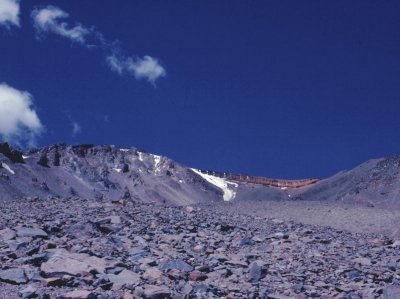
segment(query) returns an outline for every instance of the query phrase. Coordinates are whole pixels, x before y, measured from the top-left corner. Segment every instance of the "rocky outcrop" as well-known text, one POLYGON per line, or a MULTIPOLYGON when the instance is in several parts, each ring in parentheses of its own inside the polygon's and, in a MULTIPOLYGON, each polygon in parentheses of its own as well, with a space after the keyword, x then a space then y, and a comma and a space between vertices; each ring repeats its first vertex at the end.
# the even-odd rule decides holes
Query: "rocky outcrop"
POLYGON ((13 147, 10 147, 8 143, 0 143, 0 154, 2 154, 13 162, 16 163, 24 163, 22 152, 12 148, 13 147))
POLYGON ((232 181, 244 183, 257 184, 268 186, 285 188, 297 188, 313 184, 321 180, 314 178, 308 179, 290 180, 278 179, 274 179, 262 177, 244 175, 220 172, 211 171, 203 170, 198 170, 202 173, 226 179, 232 181))

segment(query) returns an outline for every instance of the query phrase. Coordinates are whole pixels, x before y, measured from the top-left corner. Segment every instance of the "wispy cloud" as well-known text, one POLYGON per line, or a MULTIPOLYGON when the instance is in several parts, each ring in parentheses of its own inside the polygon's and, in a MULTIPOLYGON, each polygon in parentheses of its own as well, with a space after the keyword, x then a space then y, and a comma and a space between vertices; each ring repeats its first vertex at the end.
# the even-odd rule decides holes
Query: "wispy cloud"
POLYGON ((74 138, 82 132, 82 128, 80 124, 72 117, 69 111, 66 111, 64 112, 69 121, 69 124, 72 130, 71 131, 71 136, 74 138))
POLYGON ((134 59, 121 56, 117 56, 116 54, 112 54, 106 58, 106 60, 111 70, 116 72, 121 75, 128 74, 133 75, 137 79, 146 79, 149 83, 155 84, 155 82, 158 78, 166 76, 166 71, 159 63, 157 59, 150 56, 145 56, 142 58, 136 58, 134 59))
POLYGON ((73 26, 62 20, 69 18, 69 14, 62 10, 54 6, 47 6, 46 8, 38 9, 33 10, 32 17, 36 31, 39 36, 43 36, 47 33, 51 33, 59 35, 78 43, 85 44, 87 36, 92 33, 93 29, 85 27, 80 24, 76 24, 73 26))
POLYGON ((42 132, 44 128, 33 106, 33 98, 29 92, 18 90, 4 83, 0 83, 0 136, 5 140, 18 145, 23 145, 34 146, 37 138, 42 132))
POLYGON ((8 27, 12 26, 20 26, 19 14, 20 12, 20 5, 19 0, 0 0, 0 25, 8 27))
POLYGON ((72 25, 67 22, 70 14, 55 6, 47 6, 47 7, 34 10, 31 15, 38 36, 44 36, 47 34, 55 34, 67 38, 72 41, 80 44, 86 47, 96 46, 106 53, 106 61, 110 69, 120 75, 131 75, 137 79, 144 79, 154 85, 157 79, 166 76, 166 71, 156 58, 146 55, 142 58, 133 56, 135 58, 115 54, 122 52, 118 42, 108 42, 101 33, 92 27, 88 27, 78 23, 72 25))
POLYGON ((73 121, 71 122, 72 130, 72 137, 76 137, 78 134, 82 132, 82 128, 81 128, 80 124, 75 121, 73 121))

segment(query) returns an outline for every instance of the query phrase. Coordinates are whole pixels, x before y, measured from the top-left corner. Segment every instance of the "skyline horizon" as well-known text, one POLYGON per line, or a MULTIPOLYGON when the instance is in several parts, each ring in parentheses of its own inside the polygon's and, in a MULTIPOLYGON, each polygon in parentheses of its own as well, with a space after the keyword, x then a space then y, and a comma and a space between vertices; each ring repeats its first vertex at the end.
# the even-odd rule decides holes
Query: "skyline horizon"
POLYGON ((325 178, 345 169, 350 169, 370 159, 399 155, 398 139, 400 130, 400 90, 397 83, 400 73, 399 3, 392 1, 377 3, 371 0, 350 2, 341 0, 330 3, 286 1, 272 2, 213 1, 165 3, 161 1, 102 1, 95 4, 88 0, 82 0, 78 4, 67 0, 30 2, 13 0, 0 0, 0 139, 24 146, 53 144, 62 141, 68 144, 115 144, 122 147, 136 146, 197 168, 221 170, 267 177, 290 178, 318 177, 325 178))

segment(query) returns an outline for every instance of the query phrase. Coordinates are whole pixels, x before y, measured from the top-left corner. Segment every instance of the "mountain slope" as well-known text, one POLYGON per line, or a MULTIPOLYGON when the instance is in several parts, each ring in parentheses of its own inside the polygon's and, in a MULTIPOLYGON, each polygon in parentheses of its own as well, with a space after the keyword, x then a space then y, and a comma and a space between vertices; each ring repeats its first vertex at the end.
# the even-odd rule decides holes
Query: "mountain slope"
POLYGON ((75 196, 91 198, 129 199, 150 202, 154 201, 180 205, 206 201, 221 200, 223 191, 210 184, 187 168, 167 158, 143 152, 134 148, 128 149, 119 149, 113 146, 100 146, 84 145, 76 146, 54 145, 26 153, 22 161, 13 159, 8 155, 0 154, 0 161, 2 165, 0 172, 0 198, 5 199, 11 199, 37 196, 42 197, 51 196, 70 197, 75 196))
POLYGON ((325 201, 327 200, 344 202, 390 209, 400 209, 400 156, 387 158, 375 159, 366 162, 349 171, 343 171, 329 178, 320 181, 313 185, 301 189, 295 190, 292 194, 293 197, 307 200, 316 200, 325 201))
POLYGON ((394 157, 370 160, 349 171, 343 171, 329 178, 321 180, 316 179, 287 181, 192 169, 173 161, 169 158, 148 153, 135 148, 123 149, 108 145, 95 146, 89 145, 68 146, 59 144, 23 153, 11 148, 6 144, 0 144, 0 199, 6 200, 27 197, 83 197, 95 199, 105 198, 113 200, 122 199, 147 202, 157 202, 177 205, 229 201, 263 201, 267 200, 288 201, 298 200, 343 202, 366 206, 373 206, 391 209, 400 209, 400 157, 394 157))

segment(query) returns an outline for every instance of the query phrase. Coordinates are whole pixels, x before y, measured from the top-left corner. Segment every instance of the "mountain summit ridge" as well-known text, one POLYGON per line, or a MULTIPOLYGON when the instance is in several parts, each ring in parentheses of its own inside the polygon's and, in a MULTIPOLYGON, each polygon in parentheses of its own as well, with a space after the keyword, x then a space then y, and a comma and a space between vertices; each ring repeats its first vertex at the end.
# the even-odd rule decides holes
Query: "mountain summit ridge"
POLYGON ((7 143, 1 143, 0 148, 0 199, 16 199, 26 197, 67 197, 108 198, 112 200, 120 199, 181 205, 236 200, 333 200, 379 207, 400 209, 400 156, 370 160, 349 171, 343 171, 327 179, 280 180, 226 173, 193 169, 185 166, 166 157, 152 154, 134 147, 127 149, 117 147, 113 145, 100 145, 86 144, 76 145, 56 144, 23 152, 10 147, 7 143))

